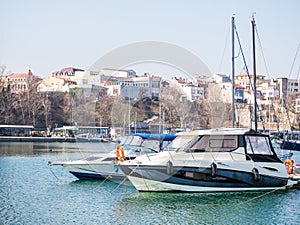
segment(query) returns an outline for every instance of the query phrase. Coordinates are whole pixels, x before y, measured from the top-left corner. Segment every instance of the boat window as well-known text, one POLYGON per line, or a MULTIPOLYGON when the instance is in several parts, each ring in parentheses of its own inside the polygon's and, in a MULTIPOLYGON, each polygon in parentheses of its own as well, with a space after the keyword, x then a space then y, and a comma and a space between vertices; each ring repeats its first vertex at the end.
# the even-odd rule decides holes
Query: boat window
POLYGON ((158 140, 149 140, 145 139, 141 144, 141 146, 145 147, 146 148, 154 149, 159 150, 159 145, 160 141, 158 140))
POLYGON ((109 158, 105 158, 101 161, 112 161, 116 160, 116 157, 107 157, 109 158))
POLYGON ((219 135, 214 135, 210 136, 206 135, 208 136, 204 136, 197 141, 191 148, 190 151, 195 152, 202 152, 206 151, 219 152, 226 152, 235 150, 238 146, 238 136, 228 135, 229 136, 219 135))
POLYGON ((91 156, 89 157, 88 157, 84 160, 89 161, 94 161, 102 158, 103 157, 91 156))
POLYGON ((246 149, 248 154, 254 154, 269 155, 273 155, 268 137, 264 136, 253 136, 247 135, 246 137, 245 135, 246 143, 246 149))

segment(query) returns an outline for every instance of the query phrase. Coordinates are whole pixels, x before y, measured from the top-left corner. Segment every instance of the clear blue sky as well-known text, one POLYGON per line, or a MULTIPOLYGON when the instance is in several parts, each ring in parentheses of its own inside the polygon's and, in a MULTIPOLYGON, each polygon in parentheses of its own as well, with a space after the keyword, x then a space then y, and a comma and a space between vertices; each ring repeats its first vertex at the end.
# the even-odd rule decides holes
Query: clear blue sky
MULTIPOLYGON (((9 0, 0 0, 0 65, 6 65, 9 72, 26 72, 30 66, 34 74, 44 77, 50 76, 53 71, 69 66, 87 69, 99 58, 114 49, 121 46, 135 42, 153 40, 175 44, 196 54, 208 67, 212 73, 218 73, 231 74, 230 26, 232 14, 236 14, 236 23, 249 65, 251 66, 252 57, 249 50, 251 46, 251 14, 256 11, 255 18, 263 49, 257 49, 258 73, 268 75, 260 54, 264 54, 270 77, 288 76, 298 46, 300 42, 300 0, 259 0, 245 1, 241 0, 197 1, 177 1, 171 0, 161 1, 153 0, 149 1, 131 0, 125 1, 77 0, 47 1, 29 0, 25 1, 9 0)), ((148 65, 135 67, 139 72, 164 73, 158 68, 152 68, 148 65)), ((299 54, 291 77, 295 78, 300 64, 300 56, 299 54)), ((243 65, 237 60, 236 73, 242 72, 243 65)))

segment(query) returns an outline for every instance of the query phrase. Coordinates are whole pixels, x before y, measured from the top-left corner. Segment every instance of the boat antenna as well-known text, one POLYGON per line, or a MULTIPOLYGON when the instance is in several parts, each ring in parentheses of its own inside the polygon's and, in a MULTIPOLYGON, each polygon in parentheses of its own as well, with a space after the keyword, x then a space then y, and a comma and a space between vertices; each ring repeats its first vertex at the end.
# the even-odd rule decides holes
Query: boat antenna
POLYGON ((254 13, 252 16, 252 22, 251 20, 252 26, 252 32, 253 56, 253 68, 254 82, 253 80, 254 86, 254 112, 255 126, 255 130, 257 133, 257 101, 256 84, 256 61, 255 44, 255 24, 254 13))
POLYGON ((234 84, 235 86, 235 63, 234 65, 235 61, 234 46, 234 41, 235 31, 234 33, 235 25, 235 14, 233 14, 232 19, 232 128, 233 128, 236 126, 234 125, 235 121, 235 109, 234 105, 235 95, 235 89, 234 84))

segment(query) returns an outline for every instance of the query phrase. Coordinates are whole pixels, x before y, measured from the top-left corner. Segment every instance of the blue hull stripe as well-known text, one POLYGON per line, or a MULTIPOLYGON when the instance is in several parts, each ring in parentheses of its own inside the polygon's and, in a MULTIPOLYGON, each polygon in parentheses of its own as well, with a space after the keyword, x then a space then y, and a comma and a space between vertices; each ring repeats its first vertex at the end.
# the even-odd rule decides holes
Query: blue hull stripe
POLYGON ((106 175, 94 173, 87 173, 73 172, 69 172, 72 174, 76 177, 81 180, 102 180, 106 179, 113 180, 122 180, 126 177, 123 175, 106 175))

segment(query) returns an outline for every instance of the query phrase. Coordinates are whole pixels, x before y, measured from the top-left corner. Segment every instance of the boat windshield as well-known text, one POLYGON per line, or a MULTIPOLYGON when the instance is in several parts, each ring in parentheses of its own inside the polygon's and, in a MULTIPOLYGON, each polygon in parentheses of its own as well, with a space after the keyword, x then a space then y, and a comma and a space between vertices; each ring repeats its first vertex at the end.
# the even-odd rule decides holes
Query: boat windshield
POLYGON ((246 144, 246 148, 247 154, 251 154, 268 155, 273 155, 273 152, 272 152, 269 140, 269 138, 265 136, 251 136, 247 135, 246 137, 245 135, 246 144))
POLYGON ((125 145, 127 146, 123 146, 123 147, 125 151, 125 155, 129 154, 140 153, 156 153, 159 151, 148 147, 142 146, 135 146, 125 145))
POLYGON ((177 150, 184 149, 193 142, 194 139, 198 137, 194 135, 179 135, 181 136, 177 136, 170 144, 167 149, 168 150, 177 150))
POLYGON ((188 152, 227 152, 235 150, 238 146, 238 136, 236 135, 225 135, 227 136, 221 135, 203 135, 205 136, 200 136, 196 142, 190 147, 185 150, 188 152))
POLYGON ((137 146, 142 145, 140 144, 144 141, 143 140, 141 137, 137 136, 125 136, 121 141, 120 145, 133 145, 137 146))

